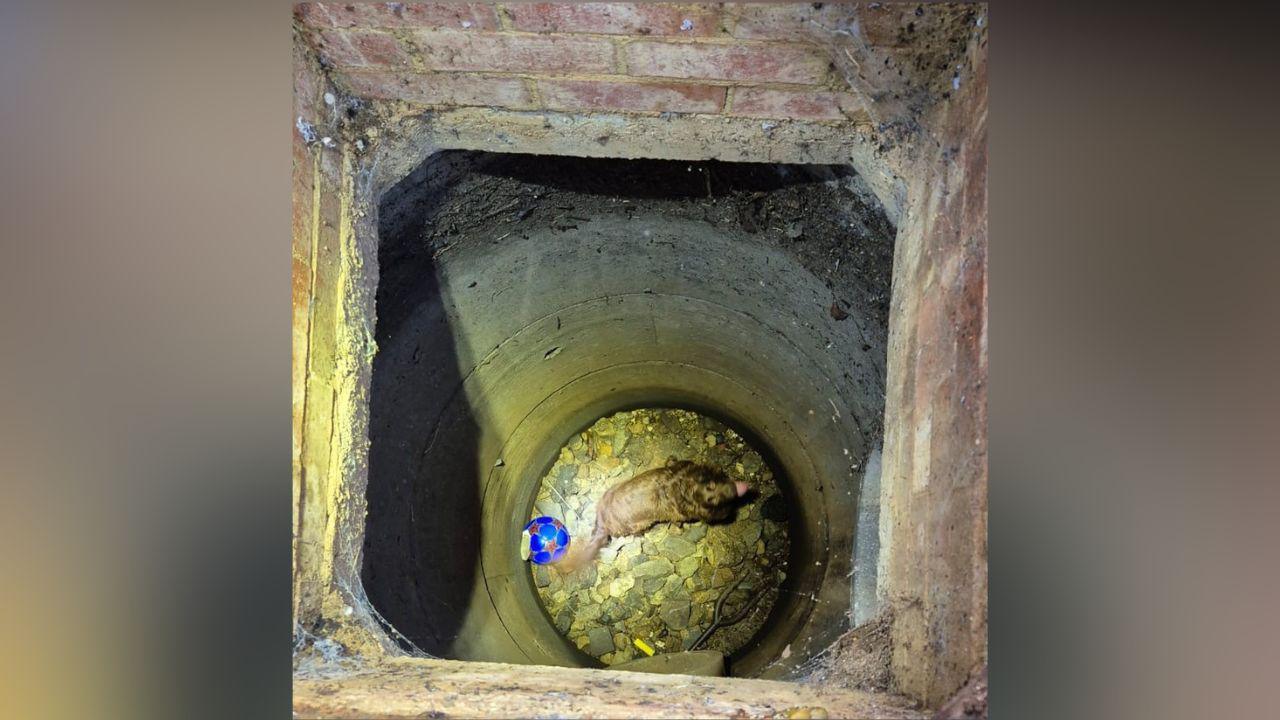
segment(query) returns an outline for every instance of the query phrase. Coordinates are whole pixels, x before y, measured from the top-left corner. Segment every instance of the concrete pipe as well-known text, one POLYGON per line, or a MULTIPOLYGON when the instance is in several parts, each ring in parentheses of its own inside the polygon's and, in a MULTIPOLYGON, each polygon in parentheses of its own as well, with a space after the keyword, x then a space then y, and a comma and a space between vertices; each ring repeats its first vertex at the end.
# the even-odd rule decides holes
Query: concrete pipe
POLYGON ((362 578, 372 605, 408 642, 432 654, 462 659, 577 666, 599 665, 560 635, 542 607, 517 547, 540 481, 566 439, 606 414, 637 407, 682 407, 713 416, 745 434, 773 468, 789 507, 791 559, 782 591, 760 633, 728 660, 734 675, 783 676, 848 628, 861 467, 873 446, 883 411, 884 331, 893 230, 853 174, 842 168, 588 160, 441 152, 382 196, 379 208, 379 289, 371 408, 368 500, 362 578), (786 207, 767 211, 772 198, 802 198, 798 238, 786 207))

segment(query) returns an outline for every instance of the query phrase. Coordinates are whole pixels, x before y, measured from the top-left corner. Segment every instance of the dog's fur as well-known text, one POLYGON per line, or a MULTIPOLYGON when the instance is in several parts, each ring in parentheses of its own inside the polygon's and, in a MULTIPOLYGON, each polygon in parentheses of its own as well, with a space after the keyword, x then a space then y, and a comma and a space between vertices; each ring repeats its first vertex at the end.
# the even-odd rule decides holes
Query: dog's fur
POLYGON ((670 458, 665 466, 640 473, 609 489, 597 504, 594 532, 584 543, 571 545, 570 550, 558 565, 566 572, 572 572, 586 565, 612 537, 640 534, 658 522, 723 521, 732 515, 734 502, 749 491, 745 483, 732 481, 721 469, 670 458))

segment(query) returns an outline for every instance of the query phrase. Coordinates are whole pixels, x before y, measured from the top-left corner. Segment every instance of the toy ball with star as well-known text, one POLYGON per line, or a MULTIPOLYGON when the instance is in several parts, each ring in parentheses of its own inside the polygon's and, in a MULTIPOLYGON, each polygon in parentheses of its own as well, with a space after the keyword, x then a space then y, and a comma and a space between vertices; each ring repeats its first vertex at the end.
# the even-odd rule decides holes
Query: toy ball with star
POLYGON ((526 526, 522 534, 521 554, 523 558, 537 564, 545 564, 552 563, 562 558, 567 551, 570 541, 569 533, 566 527, 558 520, 549 516, 542 516, 533 519, 526 526))

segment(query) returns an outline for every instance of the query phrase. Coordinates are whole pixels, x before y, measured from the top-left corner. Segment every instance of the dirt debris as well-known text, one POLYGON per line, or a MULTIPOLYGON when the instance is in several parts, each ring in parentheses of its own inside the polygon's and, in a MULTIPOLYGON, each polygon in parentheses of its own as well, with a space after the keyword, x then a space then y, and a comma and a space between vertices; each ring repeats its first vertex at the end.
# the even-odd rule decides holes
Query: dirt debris
POLYGON ((811 671, 800 681, 810 684, 873 692, 887 692, 890 686, 891 638, 890 634, 891 618, 887 613, 882 615, 847 632, 823 654, 815 659, 810 665, 811 671))

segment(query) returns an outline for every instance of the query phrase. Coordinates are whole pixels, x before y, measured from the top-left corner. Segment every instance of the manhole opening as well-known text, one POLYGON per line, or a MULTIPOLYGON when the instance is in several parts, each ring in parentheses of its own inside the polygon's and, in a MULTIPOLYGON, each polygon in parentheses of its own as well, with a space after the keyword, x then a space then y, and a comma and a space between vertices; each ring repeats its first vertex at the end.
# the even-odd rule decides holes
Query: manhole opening
MULTIPOLYGON (((638 651, 635 635, 656 650, 682 645, 709 622, 707 599, 728 587, 721 556, 694 569, 688 617, 664 600, 648 611, 610 631, 611 650, 597 631, 595 654, 578 644, 587 624, 563 613, 569 597, 545 599, 517 549, 544 480, 565 443, 618 412, 689 412, 718 438, 707 455, 734 431, 754 446, 785 497, 786 532, 771 542, 765 514, 772 492, 738 510, 759 515, 764 551, 743 542, 733 581, 757 574, 756 558, 767 558, 775 575, 750 617, 711 636, 706 647, 728 653, 734 674, 780 677, 826 646, 848 626, 860 479, 884 415, 884 361, 894 228, 866 186, 849 167, 598 159, 445 151, 433 154, 379 198, 375 344, 369 402, 369 457, 361 577, 369 601, 407 646, 448 658, 559 665, 617 664, 638 651)), ((659 526, 635 541, 639 554, 676 534, 659 526)), ((653 594, 673 589, 679 558, 663 557, 673 568, 653 594)), ((632 462, 613 481, 644 468, 622 448, 613 457, 632 462)), ((722 529, 707 527, 701 555, 722 529)))

